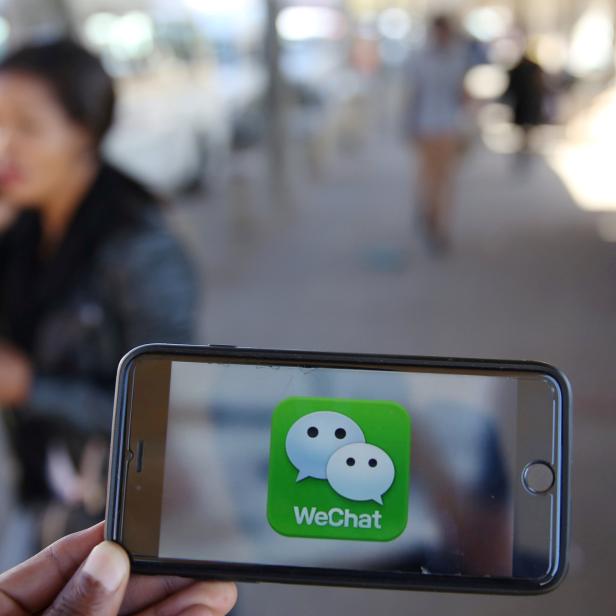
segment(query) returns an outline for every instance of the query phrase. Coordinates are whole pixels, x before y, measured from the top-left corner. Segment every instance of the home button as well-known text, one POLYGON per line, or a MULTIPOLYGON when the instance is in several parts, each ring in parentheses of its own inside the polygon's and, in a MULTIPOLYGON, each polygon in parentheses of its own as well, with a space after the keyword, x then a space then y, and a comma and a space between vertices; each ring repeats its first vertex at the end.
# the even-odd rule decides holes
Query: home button
POLYGON ((552 487, 554 483, 554 471, 548 463, 541 461, 535 461, 526 466, 522 474, 522 483, 527 490, 533 494, 543 494, 549 491, 552 487))

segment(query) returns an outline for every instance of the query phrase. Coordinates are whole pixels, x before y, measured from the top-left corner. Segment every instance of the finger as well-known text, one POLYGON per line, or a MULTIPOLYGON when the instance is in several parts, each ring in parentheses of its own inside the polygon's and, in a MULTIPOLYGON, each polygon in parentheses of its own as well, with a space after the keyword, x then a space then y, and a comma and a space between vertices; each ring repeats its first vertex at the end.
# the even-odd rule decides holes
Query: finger
POLYGON ((0 591, 0 613, 4 616, 26 616, 31 613, 25 609, 25 608, 9 595, 2 591, 0 591))
POLYGON ((123 614, 130 614, 141 610, 153 604, 158 603, 167 597, 193 584, 195 580, 187 578, 172 576, 164 576, 132 575, 129 581, 120 613, 123 614))
POLYGON ((237 599, 237 590, 236 585, 230 582, 196 582, 141 612, 139 616, 177 616, 186 612, 211 616, 223 616, 231 610, 237 599))
POLYGON ((182 611, 178 616, 211 616, 211 612, 208 607, 200 606, 192 606, 186 610, 182 611))
POLYGON ((80 615, 97 616, 116 616, 118 612, 123 599, 130 572, 130 564, 126 552, 118 545, 109 541, 105 541, 94 548, 81 568, 76 572, 45 614, 52 616, 76 616, 80 615))
POLYGON ((90 552, 103 538, 103 523, 63 538, 20 565, 0 575, 0 614, 6 613, 1 609, 4 605, 20 606, 27 613, 39 612, 48 606, 61 590, 90 552))

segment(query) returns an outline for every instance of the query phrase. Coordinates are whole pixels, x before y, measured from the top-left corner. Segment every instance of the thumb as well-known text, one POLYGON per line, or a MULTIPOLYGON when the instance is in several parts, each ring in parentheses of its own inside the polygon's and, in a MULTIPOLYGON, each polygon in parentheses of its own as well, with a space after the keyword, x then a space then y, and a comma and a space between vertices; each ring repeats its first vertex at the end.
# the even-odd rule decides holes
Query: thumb
POLYGON ((130 572, 130 566, 128 557, 123 549, 118 545, 109 541, 105 541, 94 548, 83 565, 74 575, 60 593, 46 613, 50 616, 75 616, 79 615, 100 616, 115 616, 118 612, 123 599, 130 572))

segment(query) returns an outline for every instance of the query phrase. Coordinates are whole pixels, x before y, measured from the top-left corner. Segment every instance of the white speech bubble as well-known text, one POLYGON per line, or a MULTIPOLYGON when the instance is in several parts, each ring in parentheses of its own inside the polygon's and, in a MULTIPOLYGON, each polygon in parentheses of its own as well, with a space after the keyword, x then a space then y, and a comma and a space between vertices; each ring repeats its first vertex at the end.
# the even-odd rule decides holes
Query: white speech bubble
POLYGON ((365 443, 365 437, 360 427, 351 419, 345 415, 331 411, 317 411, 304 416, 297 420, 288 431, 286 439, 286 452, 291 462, 298 470, 297 482, 309 476, 319 479, 326 479, 326 472, 327 462, 335 451, 341 447, 354 443, 365 443))
POLYGON ((395 477, 395 470, 392 460, 385 451, 373 445, 364 443, 353 443, 339 449, 333 453, 327 464, 326 470, 327 478, 332 488, 343 497, 356 501, 364 501, 373 500, 382 505, 382 496, 391 486, 395 477))

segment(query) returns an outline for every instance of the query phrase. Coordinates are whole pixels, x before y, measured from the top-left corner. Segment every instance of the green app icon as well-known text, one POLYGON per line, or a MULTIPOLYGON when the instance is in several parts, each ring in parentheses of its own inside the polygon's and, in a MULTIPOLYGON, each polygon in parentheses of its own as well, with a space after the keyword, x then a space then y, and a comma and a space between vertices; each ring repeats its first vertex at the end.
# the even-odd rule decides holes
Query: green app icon
POLYGON ((268 521, 275 531, 285 536, 336 539, 388 541, 400 535, 407 526, 410 460, 411 424, 408 411, 397 402, 328 398, 291 397, 282 401, 273 412, 270 447, 267 512, 268 521))

